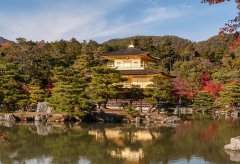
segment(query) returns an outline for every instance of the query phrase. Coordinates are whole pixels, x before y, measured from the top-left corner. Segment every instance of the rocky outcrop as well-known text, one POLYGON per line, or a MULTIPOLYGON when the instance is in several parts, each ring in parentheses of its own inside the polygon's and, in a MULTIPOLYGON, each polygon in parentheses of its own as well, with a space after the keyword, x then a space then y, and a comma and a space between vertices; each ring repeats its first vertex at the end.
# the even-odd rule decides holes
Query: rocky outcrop
POLYGON ((52 114, 48 116, 47 121, 50 122, 64 122, 66 118, 67 117, 62 114, 52 114))
POLYGON ((39 102, 37 105, 37 110, 35 111, 48 114, 52 113, 53 109, 53 108, 48 106, 47 102, 39 102))
POLYGON ((16 121, 16 117, 12 114, 7 114, 4 116, 4 120, 10 122, 15 122, 16 121))
POLYGON ((224 149, 228 150, 239 151, 240 149, 240 136, 233 138, 231 138, 230 142, 231 143, 226 145, 225 144, 224 149))

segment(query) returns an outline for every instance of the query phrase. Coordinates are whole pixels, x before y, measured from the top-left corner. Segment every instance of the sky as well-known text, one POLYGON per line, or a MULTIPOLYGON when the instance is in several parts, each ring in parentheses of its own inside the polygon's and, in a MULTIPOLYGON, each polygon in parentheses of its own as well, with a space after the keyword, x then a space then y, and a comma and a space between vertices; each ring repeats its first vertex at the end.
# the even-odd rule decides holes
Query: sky
POLYGON ((194 41, 200 41, 205 40, 214 35, 218 34, 220 28, 229 20, 235 17, 237 13, 236 5, 233 1, 215 5, 202 4, 200 0, 0 0, 0 36, 13 41, 18 37, 22 37, 28 40, 38 41, 42 40, 49 41, 53 41, 63 39, 68 40, 74 37, 79 41, 88 40, 95 40, 99 42, 103 42, 110 39, 134 36, 145 36, 149 35, 153 36, 174 35, 194 41))

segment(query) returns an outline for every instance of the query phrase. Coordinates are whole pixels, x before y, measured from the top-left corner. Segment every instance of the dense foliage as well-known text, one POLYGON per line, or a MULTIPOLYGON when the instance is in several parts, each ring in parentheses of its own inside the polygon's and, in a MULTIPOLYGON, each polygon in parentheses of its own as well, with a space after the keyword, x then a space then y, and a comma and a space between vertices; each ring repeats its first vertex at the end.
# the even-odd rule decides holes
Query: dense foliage
POLYGON ((109 99, 119 97, 117 93, 122 89, 120 84, 125 80, 120 75, 119 71, 114 70, 104 67, 106 61, 100 57, 105 52, 126 48, 132 41, 136 48, 150 53, 160 59, 148 65, 148 69, 159 71, 176 76, 173 80, 154 77, 152 88, 143 91, 133 86, 129 91, 132 96, 123 93, 121 98, 129 100, 130 104, 143 98, 153 105, 160 101, 169 101, 177 103, 186 102, 190 104, 194 103, 200 97, 207 96, 211 106, 225 108, 226 106, 233 107, 239 106, 239 94, 231 94, 239 92, 240 68, 240 49, 236 47, 233 51, 229 47, 234 39, 232 35, 223 36, 215 36, 206 41, 198 42, 194 42, 174 36, 138 36, 122 39, 114 39, 100 44, 94 41, 84 42, 81 43, 74 38, 68 41, 62 40, 49 43, 42 41, 38 42, 28 41, 23 38, 18 38, 16 43, 12 42, 1 42, 0 51, 0 108, 6 110, 19 110, 17 109, 31 110, 37 102, 46 101, 60 111, 65 111, 73 114, 93 109, 95 104, 105 107, 109 99), (199 96, 198 92, 205 93, 199 96), (229 98, 229 96, 235 97, 237 98, 229 98))

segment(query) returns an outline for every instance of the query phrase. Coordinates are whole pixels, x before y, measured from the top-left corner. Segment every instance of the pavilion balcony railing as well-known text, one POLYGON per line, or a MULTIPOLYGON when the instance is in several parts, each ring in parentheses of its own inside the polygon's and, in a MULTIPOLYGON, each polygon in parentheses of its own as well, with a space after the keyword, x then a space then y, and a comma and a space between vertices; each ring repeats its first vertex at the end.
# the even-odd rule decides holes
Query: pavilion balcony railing
POLYGON ((135 65, 128 66, 120 65, 116 65, 113 63, 108 63, 107 66, 111 68, 126 69, 143 69, 147 66, 146 65, 142 63, 141 65, 137 65, 133 66, 135 65))

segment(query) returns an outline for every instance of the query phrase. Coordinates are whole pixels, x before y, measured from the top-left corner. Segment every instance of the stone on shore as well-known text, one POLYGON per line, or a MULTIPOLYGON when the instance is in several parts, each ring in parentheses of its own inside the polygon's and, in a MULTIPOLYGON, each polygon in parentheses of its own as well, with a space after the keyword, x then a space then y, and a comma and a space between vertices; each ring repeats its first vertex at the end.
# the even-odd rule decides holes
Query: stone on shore
POLYGON ((15 116, 12 114, 7 114, 4 116, 4 120, 7 121, 11 122, 15 122, 16 120, 15 116))
POLYGON ((51 114, 49 118, 46 120, 49 122, 62 122, 63 119, 65 119, 64 115, 60 114, 51 114))
POLYGON ((230 142, 231 143, 226 145, 225 144, 224 149, 228 150, 239 151, 240 149, 240 136, 233 138, 231 138, 230 142))
POLYGON ((47 102, 39 102, 37 105, 37 110, 36 111, 38 112, 50 114, 51 112, 52 114, 53 108, 48 106, 47 102))

